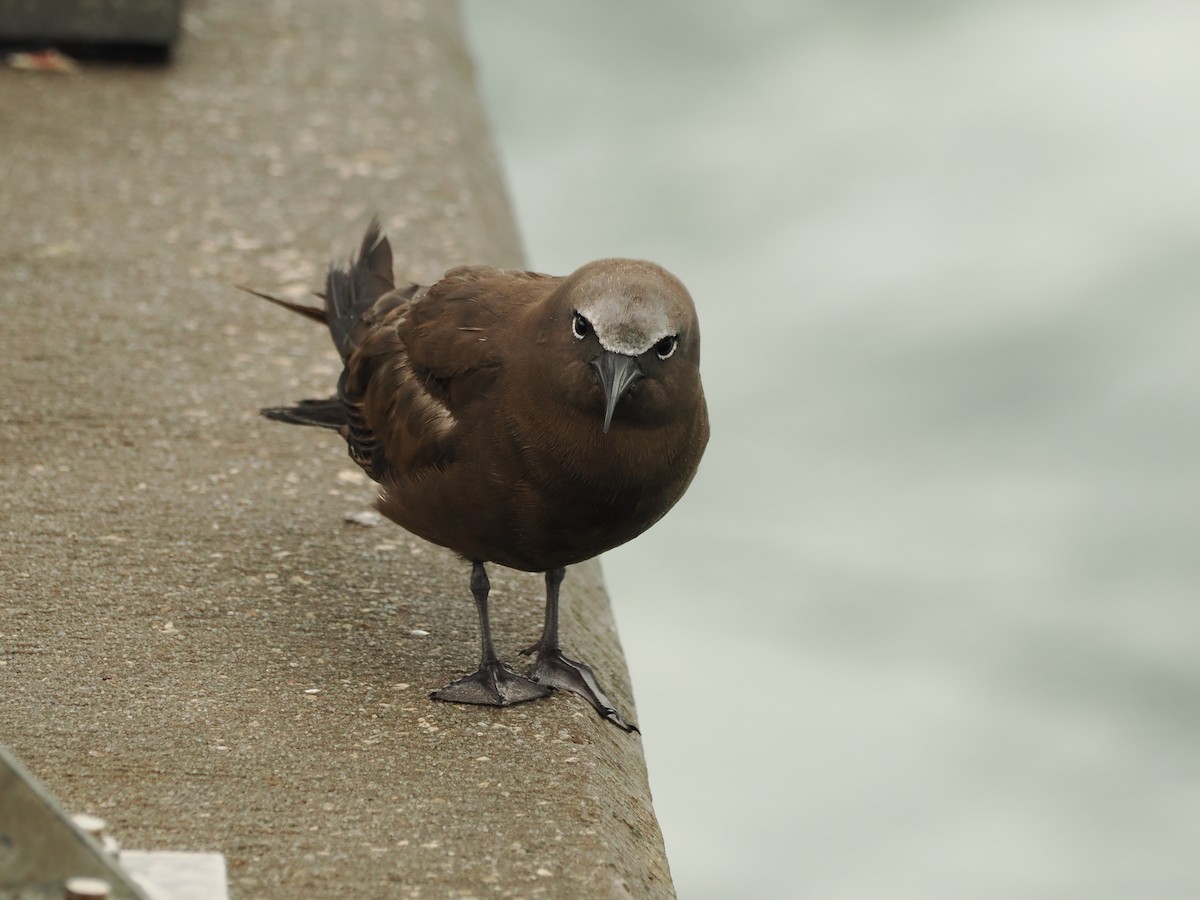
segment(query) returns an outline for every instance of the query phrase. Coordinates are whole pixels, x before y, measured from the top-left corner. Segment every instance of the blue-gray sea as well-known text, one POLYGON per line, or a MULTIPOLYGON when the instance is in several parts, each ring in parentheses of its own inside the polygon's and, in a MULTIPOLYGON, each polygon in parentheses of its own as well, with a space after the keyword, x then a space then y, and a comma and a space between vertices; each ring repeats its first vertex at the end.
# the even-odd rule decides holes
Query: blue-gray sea
POLYGON ((655 801, 681 898, 1159 899, 1200 897, 1200 3, 1160 0, 625 2, 584 3, 466 0, 465 11, 480 81, 531 265, 558 274, 606 254, 654 258, 684 279, 700 308, 713 439, 692 491, 663 522, 604 562, 635 687, 655 801))

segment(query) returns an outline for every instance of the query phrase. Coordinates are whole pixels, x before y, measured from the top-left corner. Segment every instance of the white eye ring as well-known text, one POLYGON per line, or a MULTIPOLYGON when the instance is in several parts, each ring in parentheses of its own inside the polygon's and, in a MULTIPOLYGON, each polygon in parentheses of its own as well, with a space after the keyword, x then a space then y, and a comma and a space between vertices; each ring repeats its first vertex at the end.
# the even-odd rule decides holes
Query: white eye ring
POLYGON ((672 356, 677 348, 678 344, 678 335, 670 335, 661 339, 654 345, 654 349, 659 359, 665 360, 672 356))
POLYGON ((575 312, 572 321, 572 332, 575 338, 582 341, 593 330, 590 322, 579 312, 575 312))

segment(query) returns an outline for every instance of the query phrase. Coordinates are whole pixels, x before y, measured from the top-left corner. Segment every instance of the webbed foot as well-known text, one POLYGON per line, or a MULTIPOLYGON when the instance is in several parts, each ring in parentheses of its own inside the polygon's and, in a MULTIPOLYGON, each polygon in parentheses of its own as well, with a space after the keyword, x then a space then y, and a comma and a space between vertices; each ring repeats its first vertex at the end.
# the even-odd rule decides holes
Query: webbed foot
POLYGON ((507 706, 544 697, 551 693, 551 688, 511 672, 500 661, 483 664, 475 673, 457 680, 430 694, 431 699, 442 701, 481 705, 507 706))
POLYGON ((559 649, 545 650, 536 645, 524 652, 538 651, 538 658, 529 675, 538 685, 571 691, 584 697, 596 710, 600 716, 627 732, 640 732, 636 724, 628 722, 624 719, 600 687, 590 667, 583 663, 566 658, 559 649))

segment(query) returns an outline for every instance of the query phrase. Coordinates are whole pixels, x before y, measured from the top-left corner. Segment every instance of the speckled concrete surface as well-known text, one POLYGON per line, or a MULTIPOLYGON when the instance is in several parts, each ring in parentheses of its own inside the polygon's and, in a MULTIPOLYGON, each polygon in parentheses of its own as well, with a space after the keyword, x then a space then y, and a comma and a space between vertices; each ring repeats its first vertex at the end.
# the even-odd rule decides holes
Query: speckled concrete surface
MULTIPOLYGON (((369 508, 372 492, 334 438, 261 420, 256 408, 328 391, 335 371, 333 350, 320 330, 233 289, 240 282, 298 296, 319 282, 324 259, 349 254, 371 214, 381 213, 403 274, 424 280, 461 261, 519 264, 520 254, 453 7, 439 3, 332 4, 309 0, 250 4, 213 0, 189 3, 184 40, 168 69, 89 64, 75 77, 0 71, 0 287, 4 319, 0 339, 0 737, 69 808, 103 815, 127 847, 224 852, 234 897, 417 896, 659 897, 673 894, 648 791, 639 739, 602 723, 581 699, 568 694, 506 710, 433 704, 425 692, 472 667, 476 628, 464 564, 388 524, 365 528, 343 518, 369 508)), ((622 707, 633 712, 628 682, 597 565, 570 571, 564 590, 564 637, 570 649, 593 663, 622 707)), ((506 657, 538 636, 542 597, 539 577, 493 569, 496 637, 506 657)))

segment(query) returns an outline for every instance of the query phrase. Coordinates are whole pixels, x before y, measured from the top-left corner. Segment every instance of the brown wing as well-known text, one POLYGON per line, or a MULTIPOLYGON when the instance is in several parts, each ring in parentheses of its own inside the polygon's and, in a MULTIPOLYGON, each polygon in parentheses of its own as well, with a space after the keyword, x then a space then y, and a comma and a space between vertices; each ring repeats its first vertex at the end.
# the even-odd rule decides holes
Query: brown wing
POLYGON ((385 303, 392 295, 381 297, 375 308, 389 306, 359 333, 359 343, 347 361, 338 392, 346 408, 351 455, 377 482, 392 477, 411 477, 427 467, 441 468, 453 461, 456 426, 468 408, 487 393, 502 371, 505 353, 504 326, 514 309, 548 295, 562 279, 531 273, 476 267, 452 268, 441 281, 409 302, 385 303))

